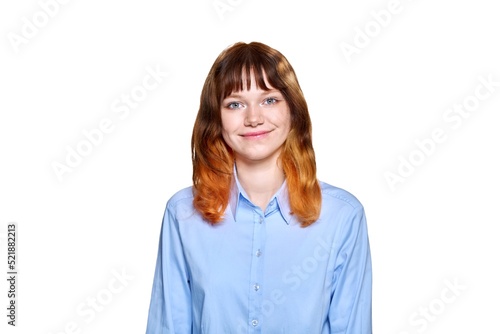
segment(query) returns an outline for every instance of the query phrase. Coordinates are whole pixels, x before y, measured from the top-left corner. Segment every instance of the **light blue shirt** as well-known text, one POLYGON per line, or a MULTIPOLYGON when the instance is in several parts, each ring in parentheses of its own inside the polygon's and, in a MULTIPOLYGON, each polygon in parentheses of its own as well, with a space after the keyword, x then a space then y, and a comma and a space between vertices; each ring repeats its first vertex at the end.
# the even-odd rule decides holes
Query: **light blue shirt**
POLYGON ((319 220, 304 229, 290 211, 286 181, 272 199, 264 212, 251 202, 236 178, 231 190, 230 201, 222 223, 212 225, 203 220, 192 204, 193 196, 191 187, 179 191, 167 202, 161 233, 147 326, 147 334, 185 333, 234 334, 246 333, 289 334, 367 334, 372 333, 371 305, 372 285, 372 270, 366 221, 363 207, 355 197, 346 191, 321 182, 322 206, 319 220))

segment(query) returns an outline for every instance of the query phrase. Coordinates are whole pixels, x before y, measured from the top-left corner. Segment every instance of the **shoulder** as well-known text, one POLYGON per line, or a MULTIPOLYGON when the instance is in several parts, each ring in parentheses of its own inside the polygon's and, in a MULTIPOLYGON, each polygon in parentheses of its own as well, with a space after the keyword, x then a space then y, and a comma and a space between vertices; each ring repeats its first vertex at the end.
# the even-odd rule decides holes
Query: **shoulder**
MULTIPOLYGON (((351 193, 346 190, 329 184, 324 182, 320 182, 320 185, 322 193, 322 204, 320 216, 317 222, 327 222, 326 226, 331 226, 340 229, 340 231, 349 231, 362 229, 366 229, 366 221, 364 208, 360 201, 351 193), (336 222, 333 224, 329 223, 336 222)), ((339 234, 344 236, 344 233, 339 234)))
POLYGON ((191 186, 179 190, 172 195, 168 200, 166 206, 165 212, 164 219, 168 217, 173 218, 177 222, 187 220, 191 220, 199 215, 193 205, 194 194, 193 196, 193 187, 191 186))
POLYGON ((321 188, 323 203, 323 205, 332 206, 339 206, 349 208, 356 211, 363 208, 361 202, 351 193, 346 190, 332 185, 325 182, 320 181, 319 183, 321 188))
POLYGON ((187 206, 192 207, 193 197, 193 191, 192 186, 188 186, 190 187, 187 187, 177 191, 167 202, 167 209, 175 211, 180 208, 184 208, 187 206))

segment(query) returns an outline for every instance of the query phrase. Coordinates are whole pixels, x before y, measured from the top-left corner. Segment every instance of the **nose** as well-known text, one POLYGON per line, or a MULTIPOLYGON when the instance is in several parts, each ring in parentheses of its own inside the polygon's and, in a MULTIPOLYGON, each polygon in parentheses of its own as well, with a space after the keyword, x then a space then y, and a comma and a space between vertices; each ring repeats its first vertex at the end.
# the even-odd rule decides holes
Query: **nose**
POLYGON ((262 113, 259 106, 247 106, 246 110, 245 121, 245 126, 255 127, 264 123, 264 121, 262 113))

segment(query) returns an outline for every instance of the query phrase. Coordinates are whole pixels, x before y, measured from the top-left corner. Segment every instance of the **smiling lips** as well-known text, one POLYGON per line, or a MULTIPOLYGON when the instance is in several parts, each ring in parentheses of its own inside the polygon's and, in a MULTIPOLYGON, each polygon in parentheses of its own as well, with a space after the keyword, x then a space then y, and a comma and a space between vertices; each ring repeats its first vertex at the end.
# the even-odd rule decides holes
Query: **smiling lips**
POLYGON ((241 136, 248 139, 258 139, 262 138, 271 132, 272 131, 258 131, 256 132, 250 132, 242 134, 241 136))

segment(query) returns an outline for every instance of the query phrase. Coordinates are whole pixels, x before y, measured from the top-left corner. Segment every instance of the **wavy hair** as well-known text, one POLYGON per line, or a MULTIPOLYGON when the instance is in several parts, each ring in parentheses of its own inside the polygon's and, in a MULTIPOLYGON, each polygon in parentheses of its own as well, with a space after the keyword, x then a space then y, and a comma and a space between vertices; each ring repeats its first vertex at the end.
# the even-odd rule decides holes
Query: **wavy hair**
POLYGON ((272 89, 266 86, 265 79, 274 88, 281 92, 290 110, 291 122, 290 132, 283 145, 279 158, 287 183, 291 210, 305 228, 318 219, 321 207, 321 191, 316 175, 316 167, 315 156, 312 144, 312 127, 307 105, 293 68, 285 57, 278 51, 262 43, 254 42, 248 44, 240 42, 225 49, 216 59, 207 76, 201 93, 199 110, 194 124, 191 143, 193 170, 193 180, 194 206, 206 220, 214 224, 222 221, 225 210, 228 204, 233 173, 234 155, 222 137, 221 102, 233 92, 238 91, 251 86, 251 74, 255 77, 257 87, 264 90, 272 89))

